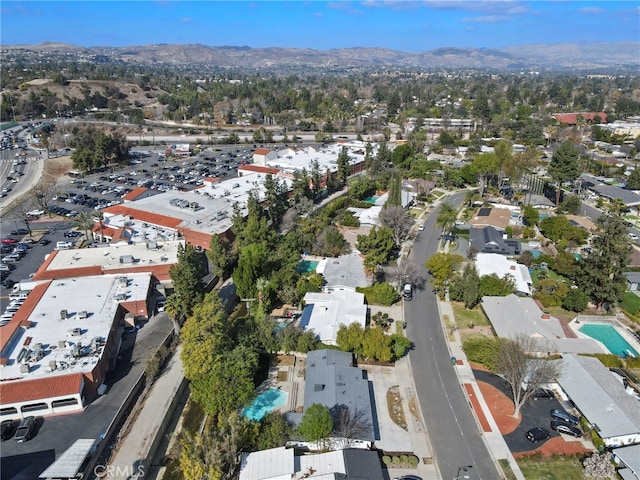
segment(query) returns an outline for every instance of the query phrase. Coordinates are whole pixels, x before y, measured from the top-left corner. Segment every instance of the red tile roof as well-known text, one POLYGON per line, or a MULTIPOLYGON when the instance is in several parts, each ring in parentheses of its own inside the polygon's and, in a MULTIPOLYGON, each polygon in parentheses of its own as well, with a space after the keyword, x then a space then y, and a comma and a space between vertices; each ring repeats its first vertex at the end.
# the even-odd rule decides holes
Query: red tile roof
POLYGON ((66 396, 81 393, 83 385, 83 375, 79 373, 64 375, 51 375, 44 378, 39 378, 28 380, 0 382, 0 397, 3 405, 19 402, 32 401, 48 398, 66 396))
POLYGON ((607 118, 607 114, 603 112, 578 112, 574 113, 556 113, 552 114, 558 122, 563 123, 569 125, 577 125, 577 116, 581 115, 586 122, 591 123, 594 121, 596 116, 600 117, 600 122, 606 122, 607 118))
POLYGON ((103 211, 114 214, 119 214, 125 216, 130 216, 137 220, 170 228, 176 228, 182 221, 181 219, 177 218, 136 209, 127 205, 119 204, 107 208, 103 211))
POLYGON ((149 190, 148 188, 144 187, 137 187, 122 197, 124 201, 132 201, 134 200, 144 193, 149 190))
POLYGON ((276 168, 269 167, 257 165, 246 165, 238 167, 237 171, 250 171, 259 173, 272 174, 278 174, 280 170, 276 168))
POLYGON ((271 152, 271 150, 266 148, 258 148, 254 152, 253 151, 254 155, 266 155, 271 152))

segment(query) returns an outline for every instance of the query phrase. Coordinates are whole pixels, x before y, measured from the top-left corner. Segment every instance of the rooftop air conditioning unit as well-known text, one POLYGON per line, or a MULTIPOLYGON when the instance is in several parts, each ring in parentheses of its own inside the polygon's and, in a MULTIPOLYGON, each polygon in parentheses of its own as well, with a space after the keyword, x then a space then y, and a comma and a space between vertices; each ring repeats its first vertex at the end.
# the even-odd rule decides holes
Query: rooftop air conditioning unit
POLYGON ((60 316, 61 320, 64 320, 68 318, 68 311, 65 309, 64 309, 60 311, 60 316))
POLYGON ((86 311, 80 311, 78 315, 78 318, 82 319, 86 319, 88 316, 88 312, 86 311))
POLYGON ((120 277, 119 276, 118 281, 119 286, 123 286, 124 287, 128 286, 128 278, 126 277, 120 277))

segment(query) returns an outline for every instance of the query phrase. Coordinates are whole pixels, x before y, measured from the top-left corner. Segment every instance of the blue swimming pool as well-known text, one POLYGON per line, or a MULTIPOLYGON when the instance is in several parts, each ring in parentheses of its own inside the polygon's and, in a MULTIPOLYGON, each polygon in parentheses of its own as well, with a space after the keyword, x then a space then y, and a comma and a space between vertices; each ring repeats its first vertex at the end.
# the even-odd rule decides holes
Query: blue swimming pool
POLYGON ((242 415, 251 420, 259 421, 266 415, 278 407, 286 405, 288 398, 288 393, 276 388, 271 388, 266 390, 256 397, 250 406, 246 407, 242 412, 242 415))
POLYGON ((316 270, 317 266, 318 266, 319 262, 314 260, 302 260, 296 267, 296 271, 300 273, 310 273, 316 270))
POLYGON ((631 355, 637 357, 638 353, 618 332, 615 328, 610 325, 602 324, 585 324, 578 329, 583 333, 603 343, 610 352, 618 356, 623 357, 631 355))
POLYGON ((375 204, 379 197, 375 196, 371 196, 363 200, 366 203, 375 204))

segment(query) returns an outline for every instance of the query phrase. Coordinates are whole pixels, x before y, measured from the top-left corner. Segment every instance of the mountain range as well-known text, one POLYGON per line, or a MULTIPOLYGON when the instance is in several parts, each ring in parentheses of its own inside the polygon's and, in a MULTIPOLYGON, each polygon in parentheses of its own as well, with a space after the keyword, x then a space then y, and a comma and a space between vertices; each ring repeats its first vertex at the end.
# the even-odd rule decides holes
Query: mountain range
POLYGON ((39 56, 62 55, 68 59, 76 58, 86 60, 112 60, 133 63, 158 63, 180 65, 205 65, 217 67, 268 68, 309 66, 323 68, 376 67, 399 67, 421 69, 467 69, 512 70, 603 70, 615 68, 640 68, 640 42, 602 43, 579 44, 575 43, 539 44, 507 47, 494 49, 449 47, 419 52, 405 52, 391 49, 362 47, 324 50, 273 47, 255 48, 244 46, 208 46, 200 44, 159 44, 117 47, 84 47, 60 43, 47 42, 36 45, 5 45, 1 47, 3 58, 7 61, 7 54, 31 54, 39 56))

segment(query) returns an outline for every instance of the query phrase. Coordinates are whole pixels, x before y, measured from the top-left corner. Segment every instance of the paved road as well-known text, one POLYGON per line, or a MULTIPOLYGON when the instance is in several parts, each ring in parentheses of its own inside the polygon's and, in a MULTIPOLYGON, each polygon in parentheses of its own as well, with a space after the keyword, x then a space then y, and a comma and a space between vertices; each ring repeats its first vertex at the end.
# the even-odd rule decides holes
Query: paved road
MULTIPOLYGON (((450 356, 440 319, 435 295, 427 283, 423 290, 418 290, 411 301, 405 303, 405 315, 409 337, 413 340, 415 347, 410 356, 416 390, 425 419, 435 461, 443 479, 448 480, 457 477, 460 466, 473 465, 469 478, 476 479, 496 480, 500 476, 486 447, 450 360, 450 356)), ((425 221, 425 229, 417 236, 408 260, 418 266, 423 276, 428 278, 424 265, 429 256, 437 251, 439 230, 435 225, 437 209, 425 221)), ((455 194, 448 202, 457 207, 462 201, 464 193, 455 194)))

